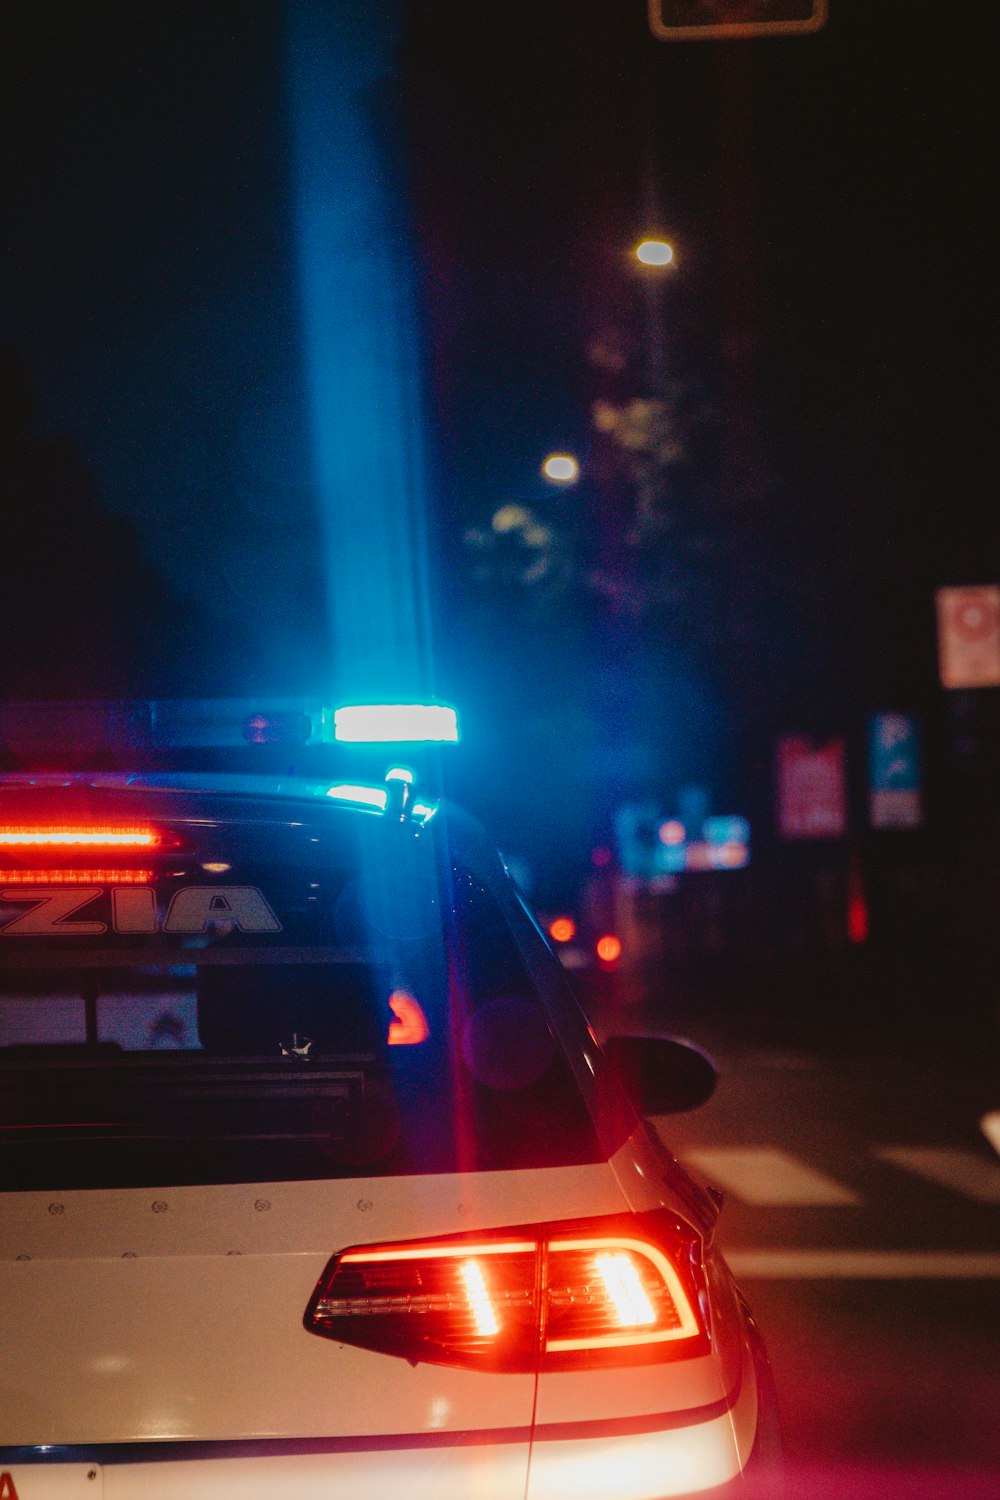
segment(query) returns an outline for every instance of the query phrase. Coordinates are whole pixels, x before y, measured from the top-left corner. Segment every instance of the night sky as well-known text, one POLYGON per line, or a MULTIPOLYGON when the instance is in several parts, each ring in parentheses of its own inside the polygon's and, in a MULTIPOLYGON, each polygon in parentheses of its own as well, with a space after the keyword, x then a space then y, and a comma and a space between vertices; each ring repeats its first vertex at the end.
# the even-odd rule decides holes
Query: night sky
MULTIPOLYGON (((623 654, 660 689, 664 718, 651 730, 674 781, 707 763, 739 793, 741 737, 762 747, 778 731, 853 732, 870 709, 936 711, 933 587, 997 580, 1000 532, 988 443, 987 292, 994 276, 989 218, 987 49, 973 28, 934 24, 949 8, 832 0, 829 26, 815 37, 669 45, 650 37, 644 2, 403 5, 404 43, 376 120, 401 161, 421 307, 430 479, 431 578, 442 694, 481 694, 470 710, 483 721, 482 684, 539 721, 559 697, 597 743, 623 654), (478 582, 466 538, 506 502, 528 506, 567 540, 579 578, 612 544, 614 498, 589 415, 593 400, 635 394, 649 314, 627 253, 653 221, 676 245, 677 264, 662 288, 665 375, 675 392, 685 455, 671 476, 680 562, 676 597, 645 622, 580 595, 478 582), (553 447, 579 453, 585 476, 573 494, 554 495, 538 478, 540 459, 553 447), (616 342, 631 362, 618 374, 594 365, 593 342, 616 342)), ((15 0, 6 8, 4 341, 16 355, 5 398, 23 440, 25 367, 38 397, 32 451, 49 442, 86 490, 71 526, 57 509, 14 528, 0 554, 5 633, 30 664, 35 607, 47 618, 39 680, 64 697, 134 687, 227 691, 227 685, 322 689, 325 621, 305 399, 282 7, 267 3, 48 4, 15 0), (157 665, 133 651, 121 683, 93 664, 100 641, 68 654, 67 551, 84 531, 113 538, 89 580, 99 595, 123 566, 155 605, 155 628, 121 616, 110 630, 159 641, 157 665), (173 640, 185 658, 164 667, 173 640)), ((33 669, 7 666, 0 691, 30 696, 33 669)), ((35 494, 29 463, 8 506, 35 494)))

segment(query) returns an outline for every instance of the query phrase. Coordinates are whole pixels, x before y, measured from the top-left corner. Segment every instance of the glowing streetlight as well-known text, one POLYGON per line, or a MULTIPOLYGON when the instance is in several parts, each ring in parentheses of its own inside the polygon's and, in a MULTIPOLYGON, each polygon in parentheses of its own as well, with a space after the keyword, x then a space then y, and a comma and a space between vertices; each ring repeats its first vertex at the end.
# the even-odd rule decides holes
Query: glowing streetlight
POLYGON ((580 472, 578 461, 572 455, 563 453, 554 453, 547 456, 542 465, 542 473, 550 481, 557 484, 573 484, 578 480, 580 472))
POLYGON ((644 265, 661 268, 672 264, 674 259, 674 249, 668 242, 656 239, 646 239, 639 244, 635 252, 636 258, 644 265))
POLYGON ((674 247, 667 241, 657 238, 645 238, 635 247, 635 257, 642 267, 649 269, 639 273, 646 304, 646 376, 652 391, 662 391, 666 376, 666 342, 664 296, 666 288, 666 270, 675 263, 674 247))

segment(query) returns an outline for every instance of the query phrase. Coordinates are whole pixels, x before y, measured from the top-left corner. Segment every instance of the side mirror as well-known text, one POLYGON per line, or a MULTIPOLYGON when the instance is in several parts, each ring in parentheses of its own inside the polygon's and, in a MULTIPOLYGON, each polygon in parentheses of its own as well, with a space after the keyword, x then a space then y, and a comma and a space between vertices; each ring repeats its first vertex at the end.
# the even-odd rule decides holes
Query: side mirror
POLYGON ((717 1072, 712 1061, 692 1044, 672 1038, 644 1035, 613 1035, 604 1042, 604 1050, 636 1107, 645 1115, 681 1113, 700 1107, 712 1096, 717 1080, 717 1072))

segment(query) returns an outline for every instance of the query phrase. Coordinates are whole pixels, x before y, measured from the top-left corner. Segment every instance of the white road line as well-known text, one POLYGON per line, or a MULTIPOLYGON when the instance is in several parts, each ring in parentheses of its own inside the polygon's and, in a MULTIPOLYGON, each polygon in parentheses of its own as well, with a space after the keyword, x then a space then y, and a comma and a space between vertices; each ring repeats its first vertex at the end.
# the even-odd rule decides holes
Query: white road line
POLYGON ((953 1148, 919 1147, 883 1147, 874 1151, 877 1157, 947 1189, 984 1204, 1000 1204, 1000 1165, 972 1152, 953 1148))
POLYGON ((1000 1254, 987 1253, 849 1250, 751 1250, 727 1250, 726 1260, 736 1276, 759 1279, 849 1279, 868 1280, 891 1279, 975 1279, 1000 1280, 1000 1254))
POLYGON ((746 1203, 759 1206, 854 1206, 862 1201, 855 1193, 841 1183, 779 1150, 771 1148, 719 1148, 697 1147, 681 1151, 682 1159, 700 1174, 746 1203))
POLYGON ((1000 1156, 1000 1111, 996 1111, 985 1114, 980 1121, 980 1127, 995 1150, 1000 1156))

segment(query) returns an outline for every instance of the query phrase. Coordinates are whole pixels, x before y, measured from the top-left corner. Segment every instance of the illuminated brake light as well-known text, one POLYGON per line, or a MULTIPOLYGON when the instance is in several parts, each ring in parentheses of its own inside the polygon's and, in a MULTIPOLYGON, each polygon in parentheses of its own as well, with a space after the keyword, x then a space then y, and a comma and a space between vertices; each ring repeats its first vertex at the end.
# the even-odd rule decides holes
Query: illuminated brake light
POLYGON ((595 1264, 602 1280, 607 1294, 613 1304, 620 1323, 623 1327, 633 1327, 652 1324, 656 1321, 656 1315, 651 1302, 644 1289, 633 1261, 627 1253, 618 1252, 595 1255, 595 1264))
POLYGON ((388 1004, 395 1017, 389 1024, 387 1041, 389 1045, 418 1045, 426 1041, 430 1034, 430 1029, 423 1010, 418 1001, 409 992, 402 990, 395 990, 389 995, 388 1004))
POLYGON ((23 847, 40 848, 84 848, 149 849, 165 845, 168 841, 160 831, 148 828, 88 826, 51 826, 47 827, 3 826, 0 830, 0 847, 13 848, 23 847))
POLYGON ((692 1305, 671 1260, 657 1245, 637 1239, 614 1236, 585 1236, 551 1241, 549 1252, 549 1280, 554 1289, 550 1301, 546 1349, 552 1353, 663 1344, 696 1336, 700 1329, 692 1305))
POLYGON ((147 884, 154 879, 154 871, 147 869, 0 869, 0 886, 42 886, 77 885, 114 886, 147 884))
POLYGON ((604 1228, 572 1235, 539 1228, 526 1238, 486 1238, 361 1247, 343 1252, 328 1264, 305 1314, 305 1328, 321 1336, 407 1358, 468 1368, 530 1370, 540 1361, 556 1367, 579 1368, 689 1357, 706 1351, 705 1335, 696 1311, 698 1293, 691 1255, 693 1236, 656 1215, 633 1216, 629 1224, 658 1222, 665 1243, 604 1228))
POLYGON ((453 1260, 471 1255, 511 1255, 536 1250, 536 1243, 532 1240, 509 1242, 485 1242, 474 1244, 429 1242, 413 1246, 393 1245, 382 1247, 368 1247, 346 1252, 339 1257, 341 1264, 350 1265, 398 1262, 437 1261, 453 1260))
POLYGON ((407 704, 373 704, 341 706, 334 711, 334 737, 338 742, 360 743, 457 743, 459 739, 457 712, 447 705, 411 703, 407 704))
POLYGON ((460 1267, 461 1278, 465 1285, 470 1308, 478 1333, 484 1337, 493 1337, 499 1333, 500 1326, 487 1290, 482 1268, 477 1260, 466 1260, 460 1267))

